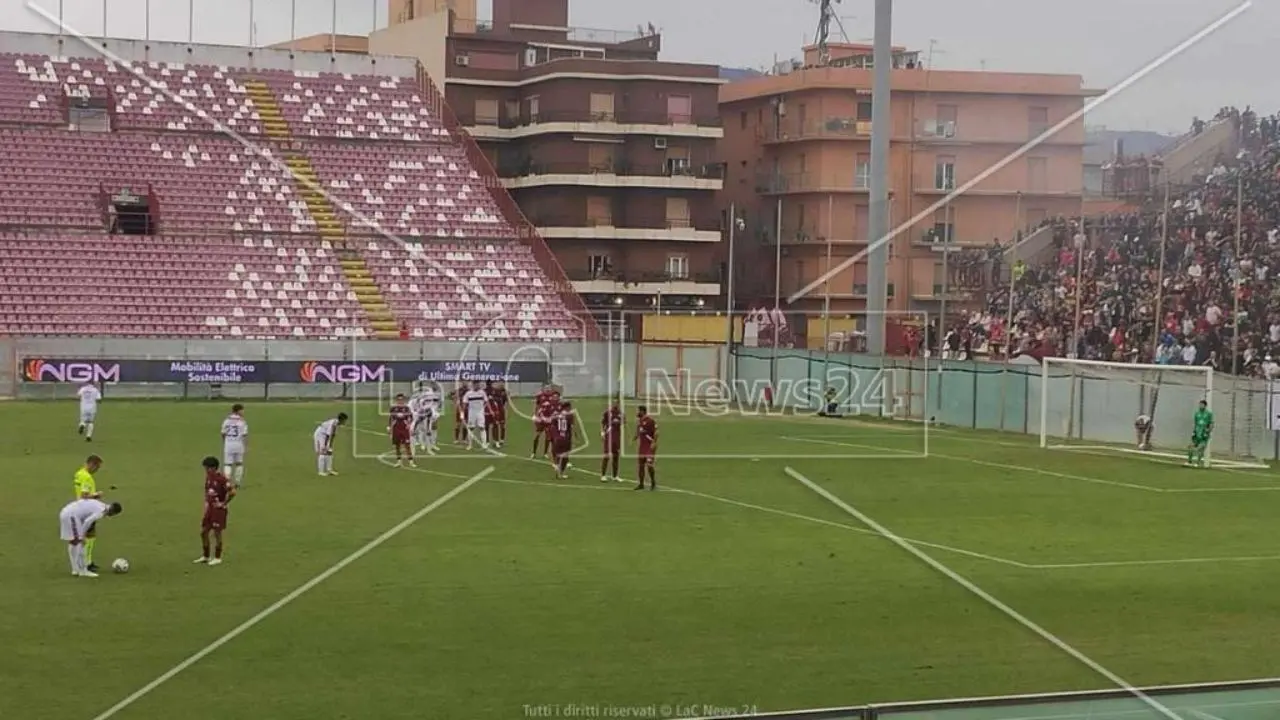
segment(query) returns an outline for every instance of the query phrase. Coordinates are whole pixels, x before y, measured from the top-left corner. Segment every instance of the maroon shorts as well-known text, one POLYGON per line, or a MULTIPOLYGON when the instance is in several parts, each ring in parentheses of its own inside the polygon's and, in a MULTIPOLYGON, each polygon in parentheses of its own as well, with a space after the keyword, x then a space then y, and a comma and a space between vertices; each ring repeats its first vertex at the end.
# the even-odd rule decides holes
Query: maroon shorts
POLYGON ((652 465, 654 464, 655 456, 655 451, 650 448, 642 448, 639 450, 638 457, 638 462, 641 466, 652 465))
POLYGON ((553 452, 558 456, 568 454, 572 449, 572 444, 569 439, 555 438, 552 444, 553 452))
POLYGON ((621 444, 620 439, 614 438, 607 435, 602 442, 606 453, 612 456, 619 456, 621 453, 621 444))
POLYGON ((410 443, 411 439, 411 433, 409 428, 401 425, 397 425, 392 428, 391 435, 392 445, 405 445, 410 443))
POLYGON ((216 529, 220 530, 227 527, 228 513, 227 508, 214 508, 210 507, 205 512, 202 521, 202 530, 209 530, 216 529))

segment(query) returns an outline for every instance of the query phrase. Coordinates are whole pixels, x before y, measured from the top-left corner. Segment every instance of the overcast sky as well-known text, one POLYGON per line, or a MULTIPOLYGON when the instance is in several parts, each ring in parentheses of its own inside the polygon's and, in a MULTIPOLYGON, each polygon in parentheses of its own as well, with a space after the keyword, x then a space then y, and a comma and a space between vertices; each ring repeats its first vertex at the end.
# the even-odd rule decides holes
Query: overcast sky
MULTIPOLYGON (((933 67, 1083 74, 1090 87, 1110 87, 1240 5, 1243 0, 896 0, 894 42, 927 52, 933 40, 933 67)), ((1248 105, 1269 113, 1280 109, 1272 49, 1280 35, 1280 0, 1254 0, 1253 8, 1091 114, 1087 122, 1116 128, 1182 132, 1195 115, 1208 116, 1225 104, 1248 105)), ((818 5, 801 0, 570 0, 572 25, 627 30, 650 21, 664 33, 664 59, 758 68, 797 54, 800 45, 814 37, 818 5)), ((250 4, 261 45, 288 39, 291 25, 299 36, 329 31, 336 1, 339 33, 361 34, 386 23, 386 0, 150 0, 152 38, 186 40, 189 2, 195 5, 195 41, 225 44, 248 44, 250 4), (290 6, 298 8, 291 24, 290 6)), ((143 8, 149 0, 107 0, 109 36, 141 37, 144 31, 143 8)), ((871 37, 874 0, 844 0, 837 8, 850 39, 856 42, 871 37)), ((61 0, 68 23, 90 34, 103 33, 103 0, 61 0)), ((46 21, 24 9, 27 0, 0 0, 0 26, 12 30, 49 31, 46 21)), ((58 0, 34 0, 55 12, 58 0)), ((481 0, 481 17, 488 16, 489 1, 481 0)))

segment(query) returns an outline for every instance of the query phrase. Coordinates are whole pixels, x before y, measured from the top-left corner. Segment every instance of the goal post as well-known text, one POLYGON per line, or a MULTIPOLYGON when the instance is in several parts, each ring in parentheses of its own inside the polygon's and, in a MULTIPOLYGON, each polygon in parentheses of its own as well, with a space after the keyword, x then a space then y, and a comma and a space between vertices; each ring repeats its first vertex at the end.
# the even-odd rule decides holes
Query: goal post
MULTIPOLYGON (((1186 449, 1192 434, 1193 415, 1202 400, 1214 411, 1214 369, 1208 366, 1151 365, 1049 357, 1043 360, 1039 392, 1040 445, 1044 448, 1099 452, 1137 453, 1168 462, 1185 460, 1186 449), (1141 415, 1150 418, 1150 431, 1146 437, 1139 437, 1136 422, 1141 415)), ((1205 458, 1223 467, 1260 467, 1260 463, 1245 459, 1212 455, 1214 447, 1232 447, 1229 436, 1234 429, 1228 418, 1218 418, 1205 458)))

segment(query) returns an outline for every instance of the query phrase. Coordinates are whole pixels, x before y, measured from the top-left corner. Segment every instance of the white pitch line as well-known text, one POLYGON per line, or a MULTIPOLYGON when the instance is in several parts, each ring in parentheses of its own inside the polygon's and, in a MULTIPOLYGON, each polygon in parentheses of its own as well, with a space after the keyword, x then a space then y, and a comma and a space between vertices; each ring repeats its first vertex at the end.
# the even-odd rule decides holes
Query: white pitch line
MULTIPOLYGON (((988 467, 1032 473, 1052 477, 1159 493, 1169 492, 1167 489, 1139 484, 1108 480, 1086 476, 1066 474, 1034 467, 991 462, 968 457, 947 455, 931 452, 927 457, 966 462, 988 467)), ((810 443, 866 449, 874 447, 853 443, 784 436, 780 439, 798 442, 806 442, 810 443)))
POLYGON ((386 239, 399 244, 412 258, 421 260, 468 292, 486 300, 490 299, 483 288, 467 285, 457 273, 426 255, 421 246, 409 243, 386 229, 377 221, 358 210, 347 201, 336 197, 319 183, 303 177, 253 141, 233 130, 192 103, 151 78, 132 61, 126 59, 90 38, 33 0, 28 0, 26 4, 28 11, 37 14, 63 32, 76 38, 93 52, 106 58, 147 84, 154 90, 203 120, 208 121, 215 131, 225 135, 268 163, 280 173, 287 176, 300 185, 320 195, 331 204, 386 239))
POLYGON ((791 467, 785 467, 785 473, 883 537, 896 545, 1013 620, 1135 697, 1169 720, 1184 720, 1179 715, 1135 686, 1106 668, 1086 655, 934 558, 806 477, 791 467))
POLYGON ((449 502, 493 472, 495 467, 489 466, 466 480, 327 569, 164 673, 97 716, 92 720, 107 720, 144 697, 163 684, 269 617, 326 580, 416 523, 424 517, 449 502))
POLYGON ((1234 556, 1210 558, 1192 558, 1157 560, 1111 561, 1068 563, 1030 564, 1029 568, 1050 570, 1061 569, 1083 569, 1117 567, 1132 567, 1188 564, 1270 562, 1280 560, 1280 555, 1268 556, 1234 556))
POLYGON ((1101 95, 1084 103, 1081 108, 978 174, 882 237, 870 243, 862 250, 833 267, 799 290, 787 297, 787 304, 793 303, 821 287, 885 244, 914 227, 923 219, 933 217, 939 209, 949 205, 957 198, 1085 116, 1089 112, 1110 100, 1236 18, 1252 7, 1252 0, 1246 0, 1213 22, 1144 66, 1101 95))

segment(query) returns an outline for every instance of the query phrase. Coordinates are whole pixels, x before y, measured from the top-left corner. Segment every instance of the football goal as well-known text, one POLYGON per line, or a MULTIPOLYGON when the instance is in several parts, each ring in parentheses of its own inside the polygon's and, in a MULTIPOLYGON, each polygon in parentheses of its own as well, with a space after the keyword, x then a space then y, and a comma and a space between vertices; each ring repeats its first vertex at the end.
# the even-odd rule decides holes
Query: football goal
MULTIPOLYGON (((1214 370, 1208 366, 1177 366, 1133 364, 1051 357, 1044 359, 1040 381, 1040 447, 1106 454, 1135 453, 1165 462, 1183 461, 1192 435, 1193 416, 1202 400, 1215 411, 1214 370)), ((1263 468, 1264 464, 1244 457, 1235 457, 1220 449, 1231 447, 1232 421, 1219 413, 1205 458, 1216 466, 1231 468, 1263 468)))

